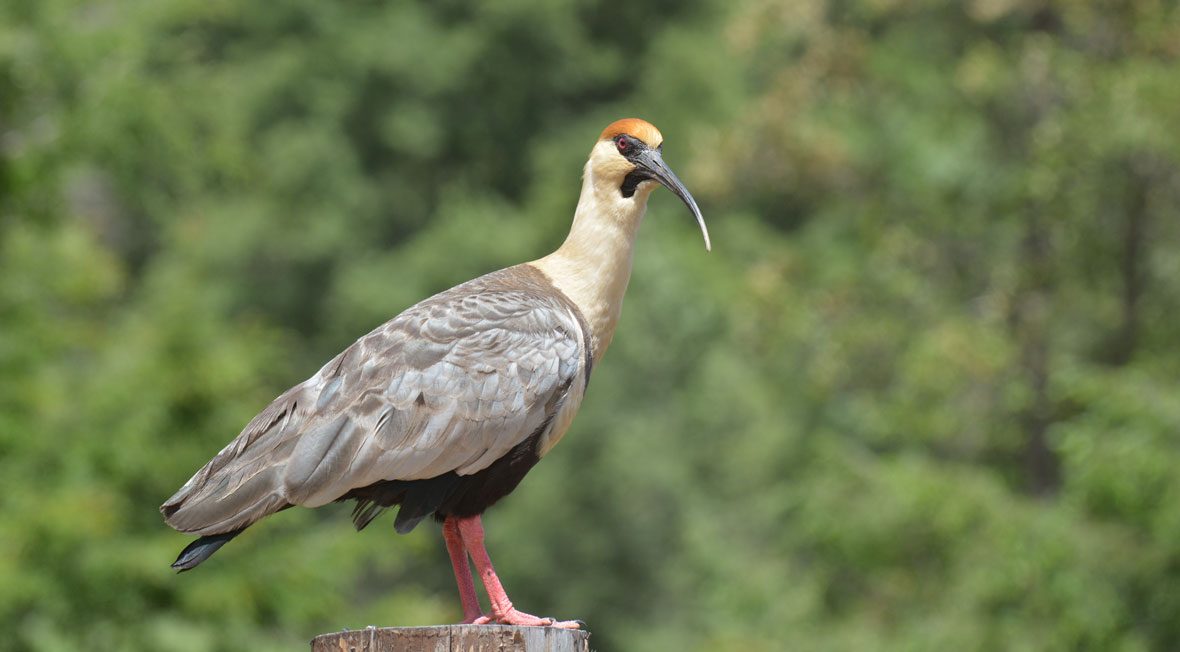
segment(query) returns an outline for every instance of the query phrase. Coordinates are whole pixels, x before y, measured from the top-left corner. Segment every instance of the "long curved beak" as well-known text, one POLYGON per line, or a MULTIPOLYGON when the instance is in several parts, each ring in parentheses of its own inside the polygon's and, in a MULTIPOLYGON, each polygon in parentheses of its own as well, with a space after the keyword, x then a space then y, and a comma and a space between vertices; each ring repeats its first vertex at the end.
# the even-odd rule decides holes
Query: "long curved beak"
POLYGON ((688 207, 693 214, 701 230, 707 251, 711 251, 711 243, 705 222, 696 201, 675 174, 663 161, 661 153, 655 149, 647 149, 635 157, 634 161, 638 168, 677 195, 688 207))

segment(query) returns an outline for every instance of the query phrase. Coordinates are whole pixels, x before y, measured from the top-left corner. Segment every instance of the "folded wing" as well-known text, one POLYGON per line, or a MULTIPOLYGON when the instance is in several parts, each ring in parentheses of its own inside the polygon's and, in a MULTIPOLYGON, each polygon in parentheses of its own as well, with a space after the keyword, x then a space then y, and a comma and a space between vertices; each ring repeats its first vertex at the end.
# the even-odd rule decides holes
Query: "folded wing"
POLYGON ((351 490, 382 480, 420 480, 452 472, 465 476, 484 469, 551 420, 569 393, 583 392, 587 342, 576 310, 562 294, 548 291, 542 279, 518 266, 481 277, 423 301, 355 342, 311 378, 284 393, 253 419, 242 432, 160 508, 167 522, 178 530, 204 535, 233 532, 291 504, 314 507, 336 500, 351 490))

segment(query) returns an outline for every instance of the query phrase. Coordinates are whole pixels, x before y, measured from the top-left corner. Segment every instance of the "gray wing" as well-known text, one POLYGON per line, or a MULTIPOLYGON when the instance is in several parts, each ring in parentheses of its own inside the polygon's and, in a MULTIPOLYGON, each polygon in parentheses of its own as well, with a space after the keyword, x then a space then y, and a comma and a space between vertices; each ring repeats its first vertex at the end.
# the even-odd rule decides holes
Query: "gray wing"
POLYGON ((205 535, 236 530, 289 505, 319 506, 337 499, 349 491, 382 480, 413 480, 433 477, 452 471, 464 476, 482 470, 551 420, 572 392, 583 392, 587 345, 582 325, 569 300, 533 290, 497 288, 488 276, 442 293, 411 308, 354 343, 311 378, 284 393, 247 425, 243 432, 185 484, 161 509, 167 522, 178 530, 205 535))

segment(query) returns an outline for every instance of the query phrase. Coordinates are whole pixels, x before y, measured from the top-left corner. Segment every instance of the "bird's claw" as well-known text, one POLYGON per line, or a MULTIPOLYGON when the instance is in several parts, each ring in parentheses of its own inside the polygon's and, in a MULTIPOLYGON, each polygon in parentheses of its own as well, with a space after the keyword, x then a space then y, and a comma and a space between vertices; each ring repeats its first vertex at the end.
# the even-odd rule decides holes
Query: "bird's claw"
POLYGON ((500 614, 483 615, 475 619, 470 623, 477 625, 497 624, 521 626, 548 626, 565 629, 580 629, 586 625, 581 620, 559 621, 549 617, 541 618, 513 609, 504 613, 500 614))

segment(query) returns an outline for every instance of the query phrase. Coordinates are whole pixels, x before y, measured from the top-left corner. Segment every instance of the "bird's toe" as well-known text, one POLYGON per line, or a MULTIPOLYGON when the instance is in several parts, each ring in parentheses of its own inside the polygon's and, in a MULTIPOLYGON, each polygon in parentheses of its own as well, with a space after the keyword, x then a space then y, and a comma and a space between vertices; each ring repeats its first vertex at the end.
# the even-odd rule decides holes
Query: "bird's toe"
POLYGON ((542 618, 514 609, 506 612, 483 617, 476 620, 473 624, 500 624, 520 626, 530 626, 553 627, 568 629, 579 629, 583 624, 579 621, 559 621, 548 617, 542 618))

